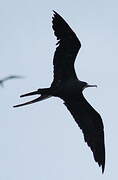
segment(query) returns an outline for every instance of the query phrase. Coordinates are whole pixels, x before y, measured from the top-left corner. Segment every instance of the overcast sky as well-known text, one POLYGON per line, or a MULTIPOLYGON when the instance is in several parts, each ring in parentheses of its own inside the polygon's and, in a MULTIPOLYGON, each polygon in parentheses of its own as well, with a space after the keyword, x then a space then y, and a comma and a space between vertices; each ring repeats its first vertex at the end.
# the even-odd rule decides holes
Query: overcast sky
POLYGON ((89 179, 104 180, 118 179, 117 155, 118 151, 118 121, 117 117, 118 107, 118 42, 118 4, 117 0, 88 0, 68 0, 50 0, 49 2, 46 0, 41 1, 37 0, 5 0, 0 2, 0 78, 13 74, 25 76, 25 79, 12 80, 4 83, 4 88, 0 88, 0 107, 1 105, 0 120, 0 180, 76 180, 80 179, 87 180, 89 179), (62 101, 57 98, 52 98, 45 101, 24 107, 15 109, 11 106, 23 102, 33 98, 28 98, 20 99, 19 96, 24 93, 43 87, 49 87, 53 77, 53 67, 52 62, 56 41, 52 29, 52 10, 56 11, 63 16, 78 36, 82 44, 82 47, 76 60, 75 67, 79 79, 86 81, 91 84, 97 84, 98 88, 89 88, 84 91, 84 95, 94 108, 101 114, 105 128, 106 164, 105 172, 102 176, 101 170, 95 161, 90 150, 84 141, 83 134, 64 105, 62 101))

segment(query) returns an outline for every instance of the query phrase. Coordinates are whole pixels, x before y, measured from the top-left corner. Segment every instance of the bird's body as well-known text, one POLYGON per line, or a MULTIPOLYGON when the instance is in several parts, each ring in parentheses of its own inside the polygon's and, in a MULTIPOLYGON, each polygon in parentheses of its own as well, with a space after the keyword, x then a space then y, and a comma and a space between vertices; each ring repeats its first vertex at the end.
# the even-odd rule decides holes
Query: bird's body
POLYGON ((55 52, 53 61, 54 69, 54 78, 50 88, 39 89, 36 91, 22 95, 20 96, 23 97, 33 95, 40 94, 40 97, 37 98, 29 102, 28 102, 14 106, 14 107, 18 107, 22 106, 43 100, 53 96, 61 98, 64 102, 65 105, 72 115, 76 122, 83 132, 85 141, 91 149, 92 150, 95 161, 100 165, 98 166, 102 166, 102 172, 104 172, 105 164, 105 156, 104 133, 104 129, 101 117, 97 111, 90 105, 84 97, 82 91, 87 87, 96 87, 96 85, 88 85, 88 83, 79 80, 75 72, 74 65, 75 60, 78 52, 81 46, 81 44, 75 33, 72 30, 66 22, 59 14, 54 11, 54 16, 52 21, 54 33, 57 38, 58 42, 57 45, 58 45, 55 52))
POLYGON ((79 92, 81 95, 81 89, 83 84, 84 86, 84 82, 80 81, 77 79, 69 78, 71 79, 69 79, 64 82, 62 82, 62 83, 59 87, 55 89, 56 88, 52 88, 52 95, 55 96, 62 98, 62 99, 67 96, 68 97, 72 97, 74 94, 74 96, 79 95, 79 92))

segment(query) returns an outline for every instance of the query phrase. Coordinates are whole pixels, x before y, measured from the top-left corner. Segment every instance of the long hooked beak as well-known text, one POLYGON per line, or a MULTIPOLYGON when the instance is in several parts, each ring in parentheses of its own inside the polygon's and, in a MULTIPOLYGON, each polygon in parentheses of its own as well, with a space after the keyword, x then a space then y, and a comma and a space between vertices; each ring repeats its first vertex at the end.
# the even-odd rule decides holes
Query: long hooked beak
POLYGON ((97 89, 97 85, 91 85, 87 84, 86 87, 96 87, 97 89))

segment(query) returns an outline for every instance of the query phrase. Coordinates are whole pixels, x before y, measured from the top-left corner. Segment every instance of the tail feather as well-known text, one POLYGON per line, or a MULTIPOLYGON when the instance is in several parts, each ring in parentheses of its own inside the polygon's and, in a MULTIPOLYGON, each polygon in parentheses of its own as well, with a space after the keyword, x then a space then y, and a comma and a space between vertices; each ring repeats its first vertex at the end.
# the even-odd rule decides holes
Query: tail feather
POLYGON ((38 94, 45 95, 50 95, 50 88, 42 88, 44 89, 39 89, 36 91, 31 92, 21 95, 20 97, 30 96, 35 95, 40 95, 38 94))
POLYGON ((39 91, 32 91, 34 92, 27 93, 20 96, 21 97, 29 96, 34 95, 40 94, 39 93, 39 91))
MULTIPOLYGON (((33 100, 20 104, 13 106, 15 109, 15 107, 19 107, 27 105, 32 104, 36 102, 44 100, 51 97, 52 96, 46 95, 41 95, 41 96, 33 100)), ((23 95, 22 97, 24 97, 23 95)), ((29 93, 28 92, 28 94, 29 94, 29 93)))
POLYGON ((50 95, 50 88, 46 88, 42 89, 38 89, 37 91, 35 91, 21 95, 20 97, 23 97, 35 95, 39 95, 41 96, 33 100, 20 104, 13 106, 14 107, 19 107, 27 105, 32 104, 36 102, 44 100, 51 97, 53 95, 50 95))

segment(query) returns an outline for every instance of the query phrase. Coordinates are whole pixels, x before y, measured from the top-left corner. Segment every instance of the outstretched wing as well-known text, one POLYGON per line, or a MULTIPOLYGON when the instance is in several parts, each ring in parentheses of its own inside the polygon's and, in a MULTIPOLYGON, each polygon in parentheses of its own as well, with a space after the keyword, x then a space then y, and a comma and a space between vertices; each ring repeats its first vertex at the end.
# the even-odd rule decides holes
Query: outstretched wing
POLYGON ((8 76, 0 80, 0 84, 3 88, 4 81, 6 81, 11 79, 15 79, 24 78, 21 76, 15 75, 12 75, 8 76))
POLYGON ((78 125, 81 129, 84 135, 84 139, 85 141, 91 149, 92 150, 95 161, 100 165, 98 166, 102 166, 102 172, 104 172, 105 164, 105 153, 104 136, 104 130, 103 123, 101 117, 98 112, 96 112, 93 108, 86 100, 83 96, 79 98, 75 96, 74 97, 66 98, 64 99, 64 103, 69 111, 70 111, 73 117, 78 125))
POLYGON ((15 79, 24 78, 22 76, 16 75, 12 75, 8 76, 2 79, 2 81, 5 81, 11 79, 15 79))
POLYGON ((57 37, 58 43, 57 42, 58 47, 56 49, 53 60, 54 70, 54 79, 52 85, 57 86, 63 81, 72 77, 76 78, 76 74, 74 69, 74 65, 75 59, 79 50, 81 46, 81 44, 75 33, 72 30, 66 22, 59 14, 54 11, 54 16, 52 22, 53 25, 52 25, 54 32, 55 36, 57 37))

